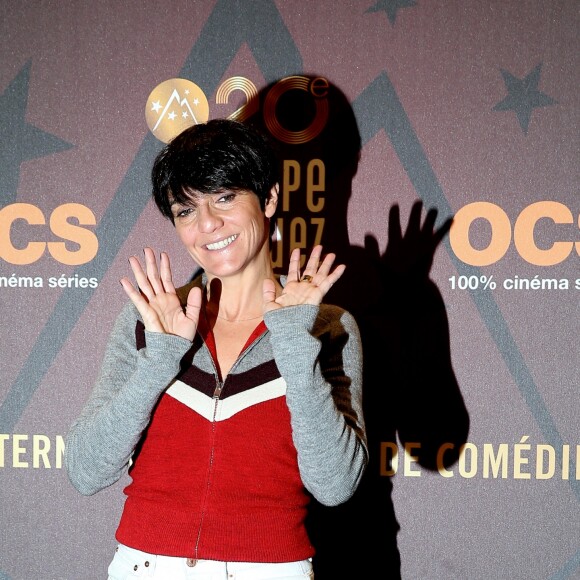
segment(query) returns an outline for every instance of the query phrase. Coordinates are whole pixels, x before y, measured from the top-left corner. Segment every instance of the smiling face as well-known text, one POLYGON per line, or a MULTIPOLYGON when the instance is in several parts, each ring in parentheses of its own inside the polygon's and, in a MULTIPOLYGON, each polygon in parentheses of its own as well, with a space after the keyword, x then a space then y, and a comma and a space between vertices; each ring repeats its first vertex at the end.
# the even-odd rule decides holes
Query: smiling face
POLYGON ((260 267, 269 260, 269 221, 276 209, 278 189, 276 185, 271 191, 263 211, 257 196, 252 191, 226 191, 217 193, 201 194, 193 191, 187 204, 172 202, 171 209, 177 234, 191 256, 206 272, 209 277, 227 277, 242 273, 247 267, 260 267))

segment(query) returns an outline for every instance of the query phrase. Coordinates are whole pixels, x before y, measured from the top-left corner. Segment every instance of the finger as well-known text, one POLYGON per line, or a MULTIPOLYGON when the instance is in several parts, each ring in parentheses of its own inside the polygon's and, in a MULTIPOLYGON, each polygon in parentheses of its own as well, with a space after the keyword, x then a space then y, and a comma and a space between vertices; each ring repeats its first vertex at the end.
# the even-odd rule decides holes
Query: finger
POLYGON ((380 259, 381 254, 378 241, 376 237, 367 233, 364 238, 364 246, 365 254, 368 255, 373 263, 378 263, 380 259))
POLYGON ((159 322, 158 318, 150 307, 148 302, 144 297, 142 293, 136 289, 128 278, 124 277, 120 281, 124 290, 139 312, 145 325, 146 329, 156 331, 163 331, 162 327, 159 322))
POLYGON ((290 258, 288 273, 288 282, 299 281, 300 273, 300 248, 295 248, 292 252, 290 258))
POLYGON ((343 275, 346 269, 346 265, 342 264, 339 264, 334 270, 327 278, 327 281, 332 285, 343 275))
POLYGON ((432 208, 428 210, 423 226, 422 232, 425 236, 432 237, 434 230, 434 226, 437 218, 438 212, 437 208, 432 208))
POLYGON ((397 203, 390 207, 388 222, 388 232, 389 244, 395 246, 402 238, 402 231, 400 219, 400 209, 397 203))
POLYGON ((423 204, 421 200, 418 200, 413 203, 410 213, 409 219, 405 233, 405 238, 412 237, 416 237, 421 230, 421 215, 423 204))
POLYGON ((172 278, 172 274, 170 262, 168 254, 165 252, 161 252, 160 259, 160 274, 162 285, 166 292, 172 293, 176 293, 172 278))
POLYGON ((317 274, 319 266, 321 256, 322 252, 322 245, 316 245, 313 249, 311 253, 303 273, 302 279, 305 276, 309 276, 312 278, 317 274))
POLYGON ((161 293, 164 291, 159 272, 156 257, 154 251, 150 248, 146 247, 144 250, 146 271, 147 277, 151 286, 156 294, 161 293))
POLYGON ((337 256, 333 253, 329 253, 331 254, 326 255, 324 259, 320 265, 316 274, 313 280, 314 283, 318 283, 323 280, 328 275, 337 256))
POLYGON ((137 284, 138 290, 150 299, 154 294, 154 292, 150 284, 147 276, 141 265, 139 259, 135 256, 130 256, 128 260, 137 284))
POLYGON ((449 231, 453 223, 454 218, 450 217, 445 221, 439 229, 435 232, 434 243, 435 246, 438 246, 441 241, 449 231))
POLYGON ((343 274, 346 268, 345 264, 340 264, 318 284, 318 289, 322 292, 322 297, 327 294, 330 289, 334 284, 343 274))
POLYGON ((136 290, 132 283, 127 277, 122 277, 120 282, 125 292, 130 299, 135 303, 135 299, 145 301, 141 293, 136 290))
POLYGON ((187 317, 193 322, 194 322, 197 328, 199 320, 202 303, 202 290, 198 287, 193 287, 188 294, 185 312, 187 317))

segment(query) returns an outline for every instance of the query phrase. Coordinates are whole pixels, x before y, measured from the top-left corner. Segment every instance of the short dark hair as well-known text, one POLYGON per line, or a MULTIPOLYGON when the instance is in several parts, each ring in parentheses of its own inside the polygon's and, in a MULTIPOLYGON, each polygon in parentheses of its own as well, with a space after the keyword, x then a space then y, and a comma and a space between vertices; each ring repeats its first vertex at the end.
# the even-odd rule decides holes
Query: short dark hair
POLYGON ((272 188, 279 180, 279 167, 274 148, 266 137, 253 128, 240 122, 226 119, 213 119, 205 123, 191 126, 172 139, 157 155, 152 170, 152 193, 156 204, 162 214, 173 222, 171 204, 176 201, 185 204, 190 200, 192 192, 199 192, 203 194, 245 190, 255 193, 259 199, 261 208, 264 209, 272 188))

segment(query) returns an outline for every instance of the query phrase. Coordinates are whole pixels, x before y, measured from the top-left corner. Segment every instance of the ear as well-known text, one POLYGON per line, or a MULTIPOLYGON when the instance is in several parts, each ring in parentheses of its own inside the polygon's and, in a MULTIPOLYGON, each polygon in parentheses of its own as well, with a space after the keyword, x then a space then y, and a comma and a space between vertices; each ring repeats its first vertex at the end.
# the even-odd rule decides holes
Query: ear
POLYGON ((279 184, 277 183, 271 188, 268 199, 265 205, 265 216, 270 219, 274 214, 276 210, 278 201, 279 188, 279 184))

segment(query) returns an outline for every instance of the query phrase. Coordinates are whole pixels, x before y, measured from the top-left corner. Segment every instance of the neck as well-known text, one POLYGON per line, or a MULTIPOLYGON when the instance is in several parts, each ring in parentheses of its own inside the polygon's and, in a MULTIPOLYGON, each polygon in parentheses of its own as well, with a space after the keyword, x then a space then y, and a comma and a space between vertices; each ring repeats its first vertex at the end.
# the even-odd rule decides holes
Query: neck
POLYGON ((246 271, 240 276, 219 278, 208 276, 208 282, 206 286, 206 294, 204 302, 204 309, 208 318, 219 319, 229 322, 240 322, 256 320, 262 317, 263 311, 263 280, 267 278, 276 279, 271 269, 267 272, 259 272, 253 275, 246 271))
MULTIPOLYGON (((263 308, 263 281, 268 278, 275 280, 276 279, 269 255, 259 256, 241 271, 233 275, 216 276, 206 271, 207 279, 206 292, 204 307, 207 315, 215 319, 225 320, 229 322, 243 322, 249 320, 256 320, 262 316, 263 308)), ((276 281, 276 286, 280 284, 276 281)))
POLYGON ((220 314, 208 312, 206 308, 206 314, 210 313, 210 317, 212 316, 221 320, 231 323, 245 322, 255 320, 261 319, 263 315, 261 314, 252 317, 244 318, 239 318, 231 319, 225 316, 220 315, 220 314))

